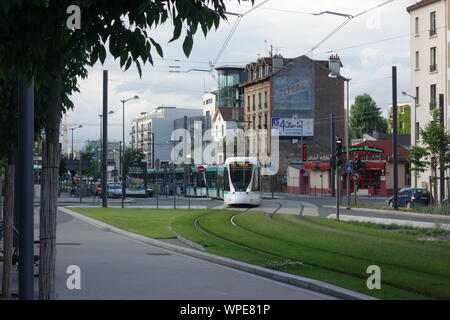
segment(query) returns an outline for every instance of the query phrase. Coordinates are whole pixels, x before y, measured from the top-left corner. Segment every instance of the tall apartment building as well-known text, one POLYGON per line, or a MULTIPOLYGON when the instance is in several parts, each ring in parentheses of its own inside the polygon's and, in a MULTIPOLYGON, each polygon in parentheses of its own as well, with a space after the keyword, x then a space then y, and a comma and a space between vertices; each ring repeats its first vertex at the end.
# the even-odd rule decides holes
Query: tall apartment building
POLYGON ((171 152, 173 145, 170 140, 171 140, 172 131, 174 130, 174 121, 186 116, 191 117, 202 116, 202 109, 190 109, 170 107, 159 107, 148 113, 143 113, 141 117, 132 121, 131 136, 131 146, 136 149, 138 148, 142 149, 146 156, 149 169, 154 167, 157 161, 163 164, 169 164, 171 161, 171 152))
MULTIPOLYGON (((429 122, 431 118, 430 110, 434 109, 439 107, 439 95, 444 94, 444 120, 447 131, 450 129, 449 97, 450 83, 450 79, 448 70, 450 63, 449 49, 450 47, 449 31, 450 25, 449 20, 450 15, 449 0, 422 0, 407 8, 410 15, 411 41, 411 88, 408 94, 415 98, 413 109, 411 112, 411 139, 412 145, 420 144, 419 130, 424 128, 429 122)), ((411 184, 418 187, 429 188, 429 182, 430 172, 426 172, 417 175, 411 184)))

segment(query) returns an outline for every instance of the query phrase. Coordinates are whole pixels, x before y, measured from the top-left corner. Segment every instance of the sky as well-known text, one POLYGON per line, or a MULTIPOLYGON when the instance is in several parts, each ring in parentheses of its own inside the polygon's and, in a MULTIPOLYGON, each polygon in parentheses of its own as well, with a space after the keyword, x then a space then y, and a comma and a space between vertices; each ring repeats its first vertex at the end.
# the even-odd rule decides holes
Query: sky
MULTIPOLYGON (((200 30, 196 35, 191 55, 187 59, 182 50, 183 37, 169 44, 174 29, 170 22, 151 31, 151 35, 164 49, 164 60, 154 52, 154 66, 147 64, 143 67, 143 75, 140 79, 135 65, 125 72, 120 69, 119 61, 108 56, 104 65, 98 63, 90 69, 88 78, 80 81, 80 92, 71 97, 76 109, 67 113, 66 121, 69 126, 80 125, 84 126, 74 131, 74 149, 78 150, 85 145, 85 141, 99 139, 99 115, 102 111, 102 98, 103 70, 108 70, 109 78, 108 105, 115 114, 109 115, 109 141, 120 141, 122 136, 122 100, 138 95, 141 99, 129 101, 125 106, 125 133, 128 146, 131 120, 139 117, 141 112, 148 112, 159 106, 183 108, 202 108, 202 94, 217 87, 217 81, 207 72, 187 72, 173 73, 169 71, 186 71, 194 68, 208 71, 210 63, 215 61, 237 18, 233 15, 228 15, 228 21, 222 21, 217 31, 213 30, 206 38, 200 30)), ((392 66, 396 64, 398 71, 398 91, 410 91, 410 22, 406 7, 417 2, 413 0, 394 0, 377 9, 356 17, 311 53, 310 57, 321 60, 327 60, 331 54, 339 54, 343 64, 342 75, 350 79, 350 101, 360 94, 369 93, 386 115, 387 106, 391 103, 392 82, 391 73, 392 66)), ((382 4, 387 0, 317 0, 313 1, 299 0, 270 0, 243 17, 234 34, 215 66, 228 65, 244 65, 255 60, 260 56, 267 56, 272 45, 273 51, 289 59, 306 54, 330 33, 345 21, 345 17, 326 14, 317 16, 312 14, 327 11, 332 11, 355 16, 364 11, 382 4)), ((227 0, 227 12, 244 13, 251 9, 247 1, 227 0)), ((399 96, 399 102, 408 102, 407 98, 399 96)), ((265 1, 255 0, 255 6, 265 1)), ((69 145, 72 138, 68 135, 69 145)))

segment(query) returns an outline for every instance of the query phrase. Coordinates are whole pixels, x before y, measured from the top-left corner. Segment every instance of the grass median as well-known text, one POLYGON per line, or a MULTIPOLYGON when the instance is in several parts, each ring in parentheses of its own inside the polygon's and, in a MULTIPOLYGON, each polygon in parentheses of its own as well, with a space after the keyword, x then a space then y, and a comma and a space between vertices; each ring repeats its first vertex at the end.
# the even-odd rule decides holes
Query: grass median
POLYGON ((140 209, 84 208, 70 208, 79 213, 129 231, 157 239, 174 238, 177 233, 190 240, 205 246, 207 252, 272 269, 323 281, 369 295, 384 299, 403 299, 450 298, 450 244, 445 242, 428 242, 419 240, 416 234, 397 233, 379 229, 374 225, 360 225, 317 218, 300 218, 288 215, 276 215, 272 221, 265 213, 210 210, 174 210, 140 209), (368 290, 366 286, 368 276, 366 272, 368 265, 377 265, 381 267, 382 290, 368 290), (197 218, 201 228, 209 233, 196 229, 194 222, 197 218))

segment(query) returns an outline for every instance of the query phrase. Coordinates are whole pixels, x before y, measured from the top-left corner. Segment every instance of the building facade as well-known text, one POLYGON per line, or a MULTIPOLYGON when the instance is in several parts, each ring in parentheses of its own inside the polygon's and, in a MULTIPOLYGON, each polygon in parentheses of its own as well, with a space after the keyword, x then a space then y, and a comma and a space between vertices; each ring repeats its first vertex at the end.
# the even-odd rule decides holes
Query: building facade
POLYGON ((131 136, 131 147, 137 149, 142 149, 145 154, 149 168, 154 168, 157 162, 162 165, 171 163, 171 153, 173 146, 171 139, 172 133, 174 129, 174 121, 185 117, 202 117, 202 109, 193 109, 169 107, 159 107, 148 113, 144 113, 141 117, 132 121, 131 136))
POLYGON ((233 66, 223 66, 216 69, 218 76, 218 83, 217 98, 216 107, 243 107, 243 89, 238 85, 247 80, 247 74, 243 67, 233 66))
MULTIPOLYGON (((257 61, 246 66, 249 80, 241 85, 244 89, 244 117, 248 123, 247 128, 262 129, 279 129, 279 169, 278 174, 287 177, 287 171, 290 163, 302 161, 306 162, 321 159, 330 159, 333 149, 332 142, 334 138, 332 132, 332 125, 333 119, 344 119, 344 79, 338 76, 334 78, 330 77, 329 61, 317 61, 304 56, 293 59, 286 59, 279 55, 268 58, 261 58, 257 61)), ((344 122, 334 120, 335 126, 335 135, 343 138, 344 130, 344 122)), ((309 173, 307 169, 302 177, 304 186, 309 185, 309 173)))
MULTIPOLYGON (((397 126, 399 134, 411 134, 411 103, 398 103, 397 117, 397 126)), ((393 133, 393 106, 389 104, 388 109, 388 132, 389 134, 393 133)))
MULTIPOLYGON (((450 127, 449 99, 450 93, 450 80, 448 68, 450 64, 449 49, 450 45, 449 30, 450 9, 448 0, 422 0, 407 8, 410 15, 411 41, 411 86, 409 95, 415 98, 411 119, 411 145, 421 145, 419 130, 424 129, 431 119, 430 111, 439 107, 439 96, 443 93, 444 101, 444 125, 448 131, 450 127)), ((429 189, 431 171, 417 174, 413 182, 413 187, 425 188, 429 189)))

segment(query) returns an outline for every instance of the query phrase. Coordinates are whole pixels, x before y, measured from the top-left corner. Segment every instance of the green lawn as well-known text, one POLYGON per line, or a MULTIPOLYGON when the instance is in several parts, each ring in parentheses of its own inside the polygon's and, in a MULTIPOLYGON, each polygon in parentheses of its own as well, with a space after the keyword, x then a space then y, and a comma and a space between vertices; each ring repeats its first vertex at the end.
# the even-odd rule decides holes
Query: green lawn
POLYGON ((385 299, 403 299, 450 298, 450 244, 445 242, 428 242, 416 240, 421 232, 400 233, 381 229, 380 226, 348 223, 318 218, 304 218, 288 215, 275 215, 274 220, 270 220, 266 214, 257 212, 242 212, 211 210, 177 210, 78 208, 72 210, 126 230, 154 238, 173 238, 177 233, 190 240, 206 247, 206 251, 210 253, 281 271, 316 279, 380 298, 385 299), (382 277, 382 290, 369 291, 366 287, 366 270, 369 265, 377 265, 381 267, 382 277), (199 226, 209 233, 197 229, 193 222, 199 218, 199 226), (213 234, 228 241, 219 239, 209 234, 213 234), (233 225, 229 219, 234 216, 233 225))

